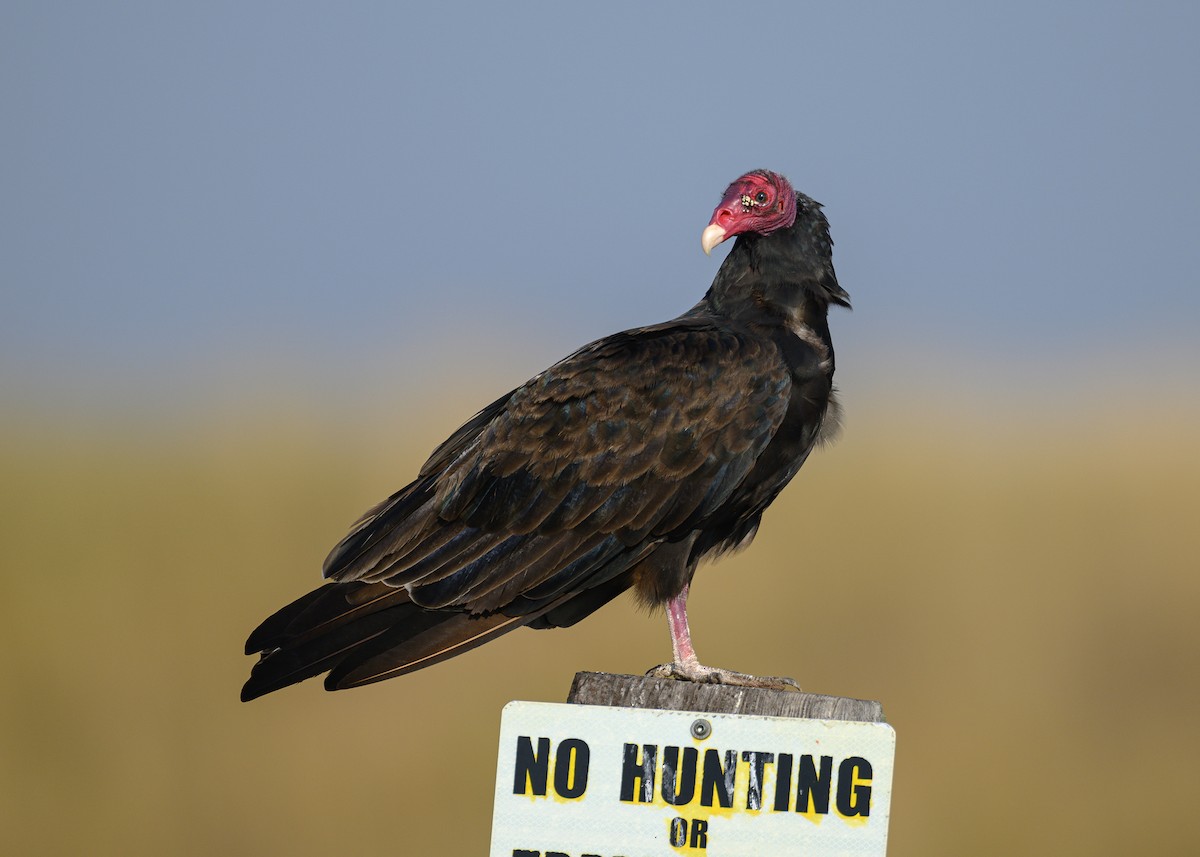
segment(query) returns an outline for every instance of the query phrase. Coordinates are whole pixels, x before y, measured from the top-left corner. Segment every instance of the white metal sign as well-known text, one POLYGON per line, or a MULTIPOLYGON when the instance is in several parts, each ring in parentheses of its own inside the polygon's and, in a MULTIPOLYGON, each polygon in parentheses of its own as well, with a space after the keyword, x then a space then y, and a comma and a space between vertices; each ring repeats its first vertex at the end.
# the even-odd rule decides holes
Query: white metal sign
POLYGON ((502 716, 490 857, 656 857, 670 855, 706 855, 710 857, 762 857, 766 855, 885 855, 896 733, 888 724, 620 708, 588 705, 511 702, 502 716))

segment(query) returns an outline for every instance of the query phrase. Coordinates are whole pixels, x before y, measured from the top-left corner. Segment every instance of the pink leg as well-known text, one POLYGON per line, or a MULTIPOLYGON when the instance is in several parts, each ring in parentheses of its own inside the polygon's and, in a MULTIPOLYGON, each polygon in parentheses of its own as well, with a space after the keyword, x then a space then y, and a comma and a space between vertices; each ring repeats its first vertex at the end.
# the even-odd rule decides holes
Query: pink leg
POLYGON ((701 665, 692 644, 686 610, 686 603, 690 586, 685 586, 679 594, 667 602, 666 611, 672 642, 674 662, 655 667, 646 674, 653 677, 678 679, 704 683, 712 683, 791 690, 800 690, 795 681, 786 677, 757 676, 701 665))
POLYGON ((673 656, 675 664, 690 663, 698 663, 698 659, 691 642, 689 626, 686 611, 686 602, 689 592, 690 585, 685 585, 680 594, 673 598, 667 603, 666 610, 672 640, 673 656))

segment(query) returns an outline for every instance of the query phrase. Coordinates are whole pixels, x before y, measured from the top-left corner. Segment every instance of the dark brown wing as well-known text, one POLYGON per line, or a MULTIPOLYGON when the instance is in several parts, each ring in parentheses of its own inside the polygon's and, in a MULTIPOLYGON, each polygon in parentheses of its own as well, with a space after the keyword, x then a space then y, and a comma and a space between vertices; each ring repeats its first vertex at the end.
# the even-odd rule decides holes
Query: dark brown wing
POLYGON ((589 573, 637 545, 696 528, 739 484, 771 438, 786 410, 791 381, 774 345, 765 340, 690 319, 618 335, 586 347, 485 409, 433 454, 420 479, 373 512, 331 555, 326 566, 329 578, 407 586, 415 603, 434 608, 459 607, 478 614, 504 608, 520 596, 545 595, 587 584, 589 573))

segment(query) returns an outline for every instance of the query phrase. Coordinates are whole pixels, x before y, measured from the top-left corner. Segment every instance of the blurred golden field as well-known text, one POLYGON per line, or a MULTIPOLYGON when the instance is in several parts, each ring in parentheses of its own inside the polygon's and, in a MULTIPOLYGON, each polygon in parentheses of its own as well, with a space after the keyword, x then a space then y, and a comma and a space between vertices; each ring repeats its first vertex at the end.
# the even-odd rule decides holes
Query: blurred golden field
MULTIPOLYGON (((264 615, 318 583, 320 560, 360 512, 405 482, 435 444, 489 396, 440 393, 419 412, 391 410, 348 418, 296 403, 227 406, 184 417, 78 422, 60 416, 7 418, 0 432, 0 525, 4 558, 0 610, 4 690, 0 700, 0 841, 6 854, 100 854, 477 855, 487 853, 499 711, 509 699, 563 701, 576 669, 638 673, 670 656, 666 624, 622 598, 572 630, 516 633, 431 671, 349 692, 326 695, 315 680, 243 706, 236 697, 251 662, 240 653, 245 636, 264 615)), ((1200 758, 1200 411, 1171 405, 979 408, 966 401, 926 402, 920 412, 852 401, 847 429, 836 447, 818 452, 769 513, 752 549, 700 570, 693 592, 693 627, 702 659, 741 670, 795 676, 807 690, 881 700, 898 734, 891 855, 1182 854, 1200 841, 1195 766, 1200 758)))

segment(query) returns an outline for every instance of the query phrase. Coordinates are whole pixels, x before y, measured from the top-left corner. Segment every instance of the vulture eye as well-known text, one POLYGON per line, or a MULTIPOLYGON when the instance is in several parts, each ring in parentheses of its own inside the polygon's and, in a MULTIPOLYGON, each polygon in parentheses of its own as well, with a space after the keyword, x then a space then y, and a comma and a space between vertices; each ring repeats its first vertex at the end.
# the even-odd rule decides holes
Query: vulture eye
POLYGON ((764 191, 759 191, 754 199, 760 204, 766 203, 768 196, 764 191))

